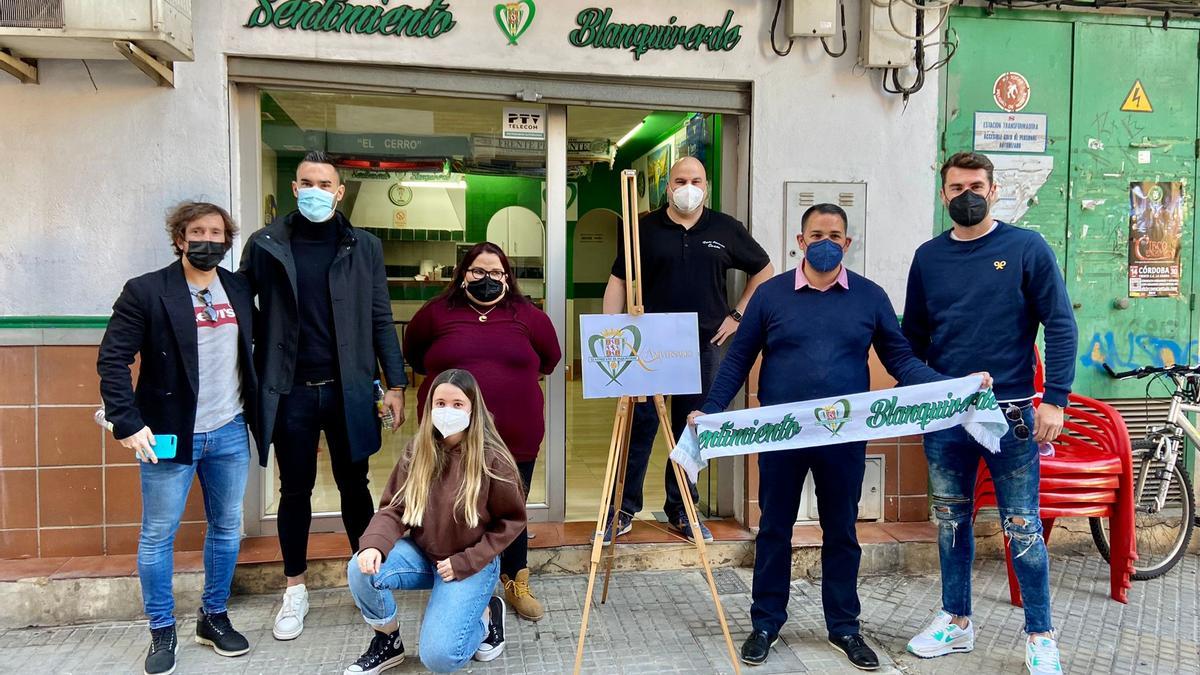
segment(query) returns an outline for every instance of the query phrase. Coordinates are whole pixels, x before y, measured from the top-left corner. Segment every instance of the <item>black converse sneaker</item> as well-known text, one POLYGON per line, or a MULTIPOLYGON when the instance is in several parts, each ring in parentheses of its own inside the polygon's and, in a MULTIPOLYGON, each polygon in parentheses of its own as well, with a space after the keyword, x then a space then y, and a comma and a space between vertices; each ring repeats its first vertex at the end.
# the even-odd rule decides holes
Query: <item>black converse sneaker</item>
POLYGON ((229 657, 234 657, 246 654, 249 650, 249 644, 246 638, 234 629, 226 612, 207 614, 201 608, 198 612, 195 641, 198 644, 211 646, 218 655, 229 657))
POLYGON ((499 596, 493 596, 489 602, 490 614, 486 633, 473 658, 478 661, 487 662, 495 659, 503 653, 505 644, 505 613, 506 609, 504 601, 499 596))
POLYGON ((356 662, 344 670, 344 675, 376 675, 381 672, 398 665, 404 660, 404 649, 399 630, 389 634, 376 631, 374 636, 368 648, 356 662))
POLYGON ((171 625, 163 628, 151 629, 151 645, 144 663, 144 675, 168 675, 174 672, 176 665, 175 654, 178 646, 175 625, 171 625))

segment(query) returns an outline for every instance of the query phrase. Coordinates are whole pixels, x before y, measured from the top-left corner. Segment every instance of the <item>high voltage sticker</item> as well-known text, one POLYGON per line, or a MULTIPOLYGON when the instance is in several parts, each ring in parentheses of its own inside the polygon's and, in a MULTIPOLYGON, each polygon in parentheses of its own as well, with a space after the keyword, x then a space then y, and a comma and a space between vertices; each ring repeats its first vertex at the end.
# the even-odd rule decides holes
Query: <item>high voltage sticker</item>
POLYGON ((1136 80, 1120 109, 1126 112, 1153 112, 1153 109, 1140 80, 1136 80))

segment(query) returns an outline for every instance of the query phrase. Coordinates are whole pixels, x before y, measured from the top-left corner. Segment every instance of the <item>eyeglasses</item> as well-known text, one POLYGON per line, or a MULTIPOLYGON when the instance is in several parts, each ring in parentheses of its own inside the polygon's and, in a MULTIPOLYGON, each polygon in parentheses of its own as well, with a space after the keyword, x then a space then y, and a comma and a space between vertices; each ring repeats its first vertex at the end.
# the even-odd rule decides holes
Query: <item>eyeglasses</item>
POLYGON ((203 302, 205 306, 201 312, 208 320, 209 322, 216 323, 219 317, 218 313, 213 305, 212 298, 212 293, 208 288, 195 292, 195 296, 203 302))
POLYGON ((1005 416, 1010 422, 1015 423, 1013 427, 1013 432, 1016 439, 1021 441, 1028 440, 1031 436, 1029 427, 1024 421, 1023 412, 1022 408, 1014 404, 1009 404, 1005 410, 1005 416))
POLYGON ((473 281, 477 281, 482 279, 486 276, 495 281, 503 281, 507 275, 501 270, 487 270, 480 268, 471 268, 467 270, 469 278, 473 281))

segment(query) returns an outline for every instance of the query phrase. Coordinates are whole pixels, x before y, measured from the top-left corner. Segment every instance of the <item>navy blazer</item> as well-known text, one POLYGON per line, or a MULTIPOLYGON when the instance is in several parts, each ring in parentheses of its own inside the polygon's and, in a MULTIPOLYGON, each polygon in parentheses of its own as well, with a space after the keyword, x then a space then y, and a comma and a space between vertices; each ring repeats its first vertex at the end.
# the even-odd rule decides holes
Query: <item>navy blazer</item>
MULTIPOLYGON (((193 300, 185 278, 182 263, 177 260, 166 267, 129 280, 117 300, 100 346, 97 367, 106 417, 113 425, 116 439, 127 438, 147 425, 154 434, 172 434, 178 437, 178 451, 173 463, 191 464, 199 375, 197 332, 193 300), (130 367, 139 353, 141 357, 137 387, 133 386, 130 367)), ((248 282, 239 275, 219 267, 218 276, 237 318, 239 331, 238 354, 242 387, 244 417, 253 430, 257 383, 251 348, 253 303, 248 282)))

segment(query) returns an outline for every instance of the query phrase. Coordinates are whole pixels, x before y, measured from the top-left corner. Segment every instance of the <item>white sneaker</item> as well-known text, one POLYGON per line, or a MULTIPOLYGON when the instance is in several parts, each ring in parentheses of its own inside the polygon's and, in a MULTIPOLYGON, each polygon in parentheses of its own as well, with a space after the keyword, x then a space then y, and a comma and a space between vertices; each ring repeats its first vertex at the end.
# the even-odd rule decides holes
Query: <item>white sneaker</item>
POLYGON ((969 620, 965 630, 952 623, 952 615, 942 610, 938 615, 926 629, 909 641, 907 651, 921 658, 932 658, 953 653, 965 653, 973 650, 975 638, 974 626, 969 620))
POLYGON ((291 640, 297 638, 304 630, 304 620, 309 610, 309 599, 305 585, 301 584, 294 586, 288 587, 284 595, 281 608, 276 617, 273 629, 273 637, 278 640, 291 640))
POLYGON ((1056 640, 1043 636, 1039 636, 1026 641, 1026 665, 1029 672, 1034 675, 1059 675, 1063 672, 1060 660, 1060 655, 1056 640))

